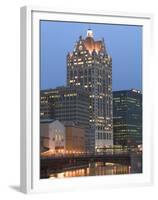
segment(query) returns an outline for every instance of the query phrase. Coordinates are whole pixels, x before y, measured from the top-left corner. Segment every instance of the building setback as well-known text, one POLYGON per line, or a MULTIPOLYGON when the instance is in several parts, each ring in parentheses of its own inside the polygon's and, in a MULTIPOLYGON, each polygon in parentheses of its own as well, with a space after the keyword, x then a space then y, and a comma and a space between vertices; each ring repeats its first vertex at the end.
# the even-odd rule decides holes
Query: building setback
POLYGON ((84 40, 80 35, 79 40, 78 40, 72 53, 68 53, 67 58, 67 86, 73 87, 82 86, 88 92, 90 100, 89 111, 89 118, 90 126, 94 128, 95 146, 96 149, 112 146, 113 144, 113 139, 112 116, 112 59, 107 53, 104 41, 104 39, 97 41, 95 41, 93 37, 93 33, 90 28, 87 32, 87 36, 84 40))
POLYGON ((141 144, 142 144, 142 95, 140 91, 138 90, 133 89, 129 90, 115 91, 113 93, 113 120, 114 140, 114 144, 116 145, 131 146, 135 146, 141 144))

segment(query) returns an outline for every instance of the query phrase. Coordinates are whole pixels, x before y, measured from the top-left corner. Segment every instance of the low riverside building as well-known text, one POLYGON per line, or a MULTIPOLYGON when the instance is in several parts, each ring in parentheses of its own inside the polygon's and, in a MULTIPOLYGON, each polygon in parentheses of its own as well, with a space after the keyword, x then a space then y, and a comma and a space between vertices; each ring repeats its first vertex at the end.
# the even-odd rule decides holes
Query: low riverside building
POLYGON ((49 150, 51 150, 55 152, 64 152, 65 150, 65 128, 63 124, 57 120, 41 120, 40 125, 40 151, 43 152, 49 150))

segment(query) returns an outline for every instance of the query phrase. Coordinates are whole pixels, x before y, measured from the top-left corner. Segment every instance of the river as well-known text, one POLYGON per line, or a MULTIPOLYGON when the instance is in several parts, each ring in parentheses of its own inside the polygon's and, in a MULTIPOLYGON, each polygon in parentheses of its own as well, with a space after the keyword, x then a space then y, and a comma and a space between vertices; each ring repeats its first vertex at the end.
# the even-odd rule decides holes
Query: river
POLYGON ((132 165, 126 165, 110 163, 97 162, 95 163, 90 163, 86 166, 79 166, 73 169, 66 169, 61 172, 55 173, 51 173, 49 174, 49 178, 62 178, 73 177, 90 176, 110 175, 123 174, 141 173, 142 173, 142 164, 141 162, 137 160, 137 161, 132 163, 132 165))

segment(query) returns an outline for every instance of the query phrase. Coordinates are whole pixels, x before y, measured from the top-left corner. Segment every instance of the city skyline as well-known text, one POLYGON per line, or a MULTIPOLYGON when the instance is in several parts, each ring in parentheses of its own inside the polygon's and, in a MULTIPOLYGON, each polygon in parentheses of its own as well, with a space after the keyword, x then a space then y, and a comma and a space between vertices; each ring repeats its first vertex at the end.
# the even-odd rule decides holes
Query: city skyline
POLYGON ((112 57, 112 63, 113 67, 112 74, 113 72, 112 89, 113 91, 118 90, 122 90, 134 88, 142 90, 141 70, 142 50, 141 48, 142 44, 142 27, 140 26, 114 25, 108 24, 100 24, 78 23, 46 21, 41 21, 41 89, 54 88, 58 86, 66 85, 66 57, 67 53, 72 51, 74 47, 74 44, 78 39, 80 35, 84 38, 86 37, 86 32, 89 27, 93 30, 94 36, 95 39, 104 38, 104 39, 108 54, 112 57))
POLYGON ((41 45, 40 49, 41 67, 40 115, 40 178, 61 178, 81 176, 92 176, 121 174, 142 173, 142 112, 141 83, 141 27, 116 25, 94 24, 58 22, 41 22, 41 45), (130 88, 136 88, 140 90, 127 90, 130 88))

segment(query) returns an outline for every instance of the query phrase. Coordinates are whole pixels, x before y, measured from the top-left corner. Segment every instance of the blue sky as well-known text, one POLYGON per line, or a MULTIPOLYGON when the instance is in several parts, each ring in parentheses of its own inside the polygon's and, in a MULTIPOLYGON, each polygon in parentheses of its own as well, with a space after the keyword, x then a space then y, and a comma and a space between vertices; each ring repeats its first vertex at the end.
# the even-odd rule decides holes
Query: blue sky
POLYGON ((90 28, 93 30, 94 39, 97 40, 104 39, 108 54, 112 57, 112 84, 113 90, 119 90, 135 88, 141 90, 142 88, 142 48, 142 27, 140 26, 121 25, 103 24, 76 23, 67 22, 41 21, 40 26, 40 42, 41 48, 40 50, 41 54, 40 58, 41 68, 41 75, 40 79, 41 85, 41 89, 54 88, 62 85, 66 85, 66 56, 68 52, 72 52, 74 48, 75 43, 79 38, 80 34, 85 39, 87 29, 90 28))

